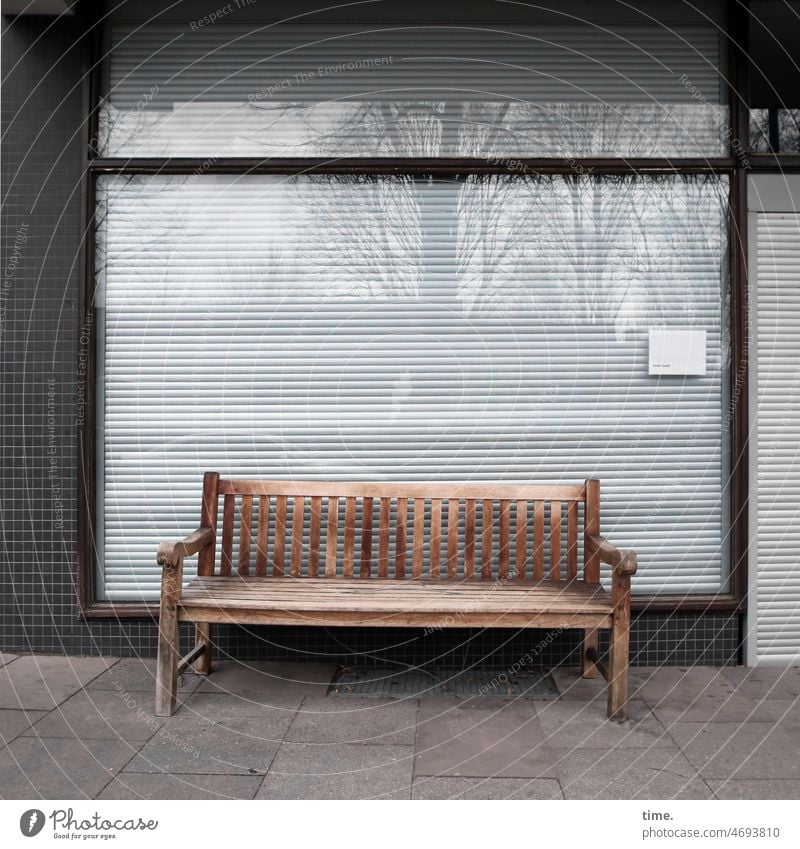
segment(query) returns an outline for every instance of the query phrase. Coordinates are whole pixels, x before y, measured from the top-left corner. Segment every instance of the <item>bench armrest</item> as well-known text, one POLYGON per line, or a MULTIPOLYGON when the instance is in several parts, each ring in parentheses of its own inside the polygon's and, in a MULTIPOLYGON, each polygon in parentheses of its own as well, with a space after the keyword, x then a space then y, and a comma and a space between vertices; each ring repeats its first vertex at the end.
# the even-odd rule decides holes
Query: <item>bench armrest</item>
POLYGON ((210 527, 200 527, 181 541, 164 541, 158 546, 157 561, 159 565, 177 566, 179 561, 186 557, 192 556, 200 551, 213 541, 215 531, 210 527))
POLYGON ((590 553, 597 553, 601 561, 612 566, 616 574, 631 576, 636 573, 638 562, 636 553, 630 549, 622 551, 603 537, 598 535, 586 534, 586 540, 590 553))

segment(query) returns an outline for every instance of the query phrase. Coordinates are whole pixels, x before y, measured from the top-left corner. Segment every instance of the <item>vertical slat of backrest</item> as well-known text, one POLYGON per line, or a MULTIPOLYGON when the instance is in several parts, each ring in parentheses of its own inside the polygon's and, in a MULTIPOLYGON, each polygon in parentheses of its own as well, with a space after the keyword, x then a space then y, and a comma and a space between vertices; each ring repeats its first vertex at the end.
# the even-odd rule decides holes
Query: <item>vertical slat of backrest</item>
POLYGON ((372 540, 373 500, 371 497, 364 497, 362 505, 362 527, 361 550, 360 575, 367 578, 371 576, 372 540))
POLYGON ((556 581, 560 580, 561 540, 561 501, 551 501, 550 528, 551 560, 551 570, 550 574, 551 580, 556 581))
POLYGON ((235 498, 235 494, 226 494, 224 498, 223 515, 223 524, 222 545, 220 574, 224 576, 230 576, 232 568, 232 557, 233 537, 235 498))
POLYGON ((545 528, 544 501, 536 501, 534 504, 534 580, 543 580, 544 576, 544 542, 545 528))
POLYGON ((200 527, 211 527, 214 532, 213 541, 199 553, 197 571, 199 576, 208 576, 213 575, 215 564, 218 508, 219 502, 218 488, 219 480, 219 474, 215 472, 205 472, 204 477, 200 521, 200 527))
POLYGON ((267 575, 267 552, 269 517, 269 506, 270 500, 269 496, 259 496, 257 541, 256 548, 256 565, 255 572, 256 576, 263 577, 267 575))
POLYGON ((325 570, 325 576, 331 578, 336 576, 338 536, 338 527, 339 497, 330 497, 328 500, 328 515, 325 570))
POLYGON ((523 500, 518 500, 516 504, 516 573, 517 579, 523 581, 526 579, 527 566, 527 501, 523 500))
POLYGON ((343 576, 346 578, 353 578, 355 543, 356 521, 356 501, 355 497, 349 496, 345 500, 344 540, 343 555, 343 576))
POLYGON ((510 502, 507 500, 500 500, 499 529, 498 577, 499 580, 507 580, 509 575, 510 521, 510 502))
POLYGON ((302 573, 302 564, 304 521, 305 498, 302 496, 295 496, 293 500, 292 523, 292 536, 290 570, 291 577, 300 577, 302 573))
POLYGON ((396 555, 395 562, 395 577, 401 579, 405 577, 406 561, 407 521, 407 498, 398 498, 396 512, 396 536, 395 543, 396 547, 395 551, 396 555))
POLYGON ((412 577, 418 579, 422 577, 424 548, 424 538, 425 500, 421 498, 415 498, 414 503, 413 538, 412 545, 412 577))
POLYGON ((494 520, 493 513, 493 502, 487 499, 483 501, 482 508, 482 546, 481 569, 481 579, 488 580, 492 578, 492 563, 493 529, 494 520))
POLYGON ((441 533, 441 515, 442 501, 434 498, 431 502, 431 522, 430 545, 429 568, 429 577, 432 579, 438 579, 440 575, 441 533))
POLYGON ((322 500, 321 496, 313 496, 311 499, 311 509, 309 537, 308 573, 309 577, 319 577, 320 548, 321 524, 322 500))
POLYGON ((474 500, 466 500, 465 505, 464 555, 464 575, 465 579, 471 579, 474 577, 475 555, 475 544, 476 508, 474 500))
POLYGON ((276 496, 276 507, 275 530, 273 544, 273 576, 278 577, 284 577, 285 549, 287 502, 287 496, 276 496))
POLYGON ((577 541, 578 523, 578 502, 574 501, 569 501, 567 509, 567 578, 574 581, 577 577, 578 555, 577 541))
MULTIPOLYGON (((600 482, 596 480, 586 480, 586 495, 584 519, 584 531, 586 535, 600 535, 600 482)), ((588 545, 584 547, 584 580, 588 583, 600 583, 600 561, 598 552, 590 552, 588 545)))
POLYGON ((447 566, 447 576, 449 580, 457 580, 458 556, 459 521, 460 503, 458 499, 450 499, 448 502, 448 543, 447 566))
POLYGON ((390 530, 390 499, 383 496, 380 500, 379 527, 379 553, 378 578, 388 578, 389 570, 389 552, 390 530))
POLYGON ((249 567, 251 536, 253 499, 252 495, 243 495, 241 501, 240 536, 240 540, 238 556, 238 574, 246 577, 249 573, 249 567))

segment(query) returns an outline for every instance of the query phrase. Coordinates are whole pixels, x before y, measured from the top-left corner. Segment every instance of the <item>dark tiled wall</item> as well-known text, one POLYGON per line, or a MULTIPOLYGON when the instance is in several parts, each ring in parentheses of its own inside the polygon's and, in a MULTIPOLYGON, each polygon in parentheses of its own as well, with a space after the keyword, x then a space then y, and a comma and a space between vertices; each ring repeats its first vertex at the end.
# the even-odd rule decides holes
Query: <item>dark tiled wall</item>
MULTIPOLYGON (((85 143, 81 79, 87 64, 76 19, 2 19, 3 224, 2 337, 2 470, 0 490, 4 564, 0 579, 0 649, 126 655, 155 653, 155 629, 150 621, 84 621, 79 619, 76 600, 77 494, 79 455, 76 423, 81 385, 79 375, 81 206, 85 143)), ((483 662, 497 667, 512 665, 528 654, 536 666, 576 659, 577 633, 435 631, 273 628, 220 630, 220 653, 245 658, 333 658, 344 663, 436 663, 454 667, 483 662)), ((739 621, 719 615, 644 616, 636 618, 633 630, 634 663, 736 663, 739 621)))

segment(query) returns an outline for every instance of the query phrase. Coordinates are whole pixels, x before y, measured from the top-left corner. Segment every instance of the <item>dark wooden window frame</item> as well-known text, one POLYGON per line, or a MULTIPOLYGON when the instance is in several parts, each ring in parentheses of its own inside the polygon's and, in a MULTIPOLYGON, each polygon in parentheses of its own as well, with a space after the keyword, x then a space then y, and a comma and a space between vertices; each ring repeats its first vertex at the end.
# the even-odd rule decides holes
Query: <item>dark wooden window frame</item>
MULTIPOLYGON (((86 32, 92 46, 84 83, 87 124, 86 148, 89 153, 84 188, 84 237, 82 248, 83 290, 82 294, 80 368, 85 374, 85 413, 78 428, 81 465, 79 477, 78 590, 80 616, 87 618, 156 618, 159 603, 99 601, 96 594, 97 551, 95 546, 96 486, 96 402, 95 393, 97 340, 93 309, 95 281, 95 219, 97 178, 106 174, 193 174, 201 170, 209 174, 348 174, 462 176, 473 174, 509 174, 509 169, 486 159, 366 158, 343 159, 323 158, 219 158, 210 163, 208 159, 146 159, 100 158, 97 153, 99 103, 105 82, 107 48, 101 19, 86 11, 86 32)), ((727 613, 734 616, 744 612, 748 562, 748 334, 746 240, 746 183, 748 170, 769 170, 769 163, 752 156, 749 162, 735 155, 734 141, 742 139, 740 150, 747 148, 748 118, 746 99, 738 93, 747 91, 746 42, 746 10, 735 0, 728 0, 729 109, 732 132, 730 156, 714 158, 663 158, 641 159, 603 158, 514 158, 515 172, 558 174, 590 173, 594 175, 619 174, 703 174, 728 176, 730 181, 729 253, 731 305, 730 323, 732 355, 730 373, 731 450, 729 482, 722 494, 728 498, 730 517, 729 591, 714 594, 634 595, 632 609, 650 613, 727 613)), ((782 165, 790 167, 795 164, 782 156, 782 165)))

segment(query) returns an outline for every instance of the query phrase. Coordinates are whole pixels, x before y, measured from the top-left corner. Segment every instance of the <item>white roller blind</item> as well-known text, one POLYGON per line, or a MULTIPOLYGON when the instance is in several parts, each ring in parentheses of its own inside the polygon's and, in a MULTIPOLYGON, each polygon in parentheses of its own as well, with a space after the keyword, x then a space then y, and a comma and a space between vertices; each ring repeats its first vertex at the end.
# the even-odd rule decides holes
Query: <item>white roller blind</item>
POLYGON ((111 156, 723 156, 728 142, 719 29, 715 26, 547 24, 534 26, 488 25, 244 25, 223 21, 194 30, 180 24, 117 24, 112 28, 108 94, 102 114, 102 152, 111 156))
POLYGON ((769 663, 800 663, 800 484, 800 357, 797 352, 800 335, 800 216, 796 213, 763 213, 755 215, 756 313, 756 403, 755 454, 757 472, 755 505, 757 557, 750 562, 755 574, 756 604, 754 612, 756 633, 755 661, 769 663))
POLYGON ((721 435, 728 357, 727 328, 723 325, 726 182, 709 178, 476 177, 460 180, 398 178, 226 176, 102 178, 98 305, 104 341, 101 388, 103 418, 101 550, 104 593, 108 599, 156 598, 158 577, 154 556, 158 540, 196 527, 201 476, 206 468, 237 477, 558 482, 602 479, 604 532, 640 553, 637 592, 708 592, 724 586, 722 481, 727 479, 721 435), (698 327, 708 332, 706 377, 651 377, 648 373, 648 329, 654 326, 698 327))

